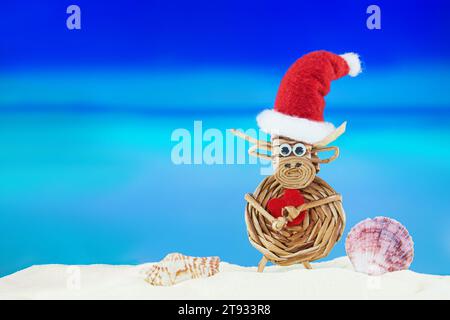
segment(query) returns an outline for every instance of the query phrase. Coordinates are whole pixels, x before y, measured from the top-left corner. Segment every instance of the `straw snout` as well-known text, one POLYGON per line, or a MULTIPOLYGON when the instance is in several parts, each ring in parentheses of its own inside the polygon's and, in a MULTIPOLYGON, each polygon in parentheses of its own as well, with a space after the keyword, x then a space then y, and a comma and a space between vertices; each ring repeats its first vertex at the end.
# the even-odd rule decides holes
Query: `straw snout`
POLYGON ((291 172, 296 172, 300 170, 299 168, 303 165, 301 164, 303 163, 295 161, 295 163, 286 163, 284 164, 285 168, 291 169, 287 171, 291 172))
POLYGON ((288 157, 278 157, 277 161, 278 163, 276 167, 275 174, 275 178, 284 188, 295 189, 301 189, 309 185, 314 179, 316 175, 316 171, 315 166, 309 158, 300 157, 294 156, 288 157))

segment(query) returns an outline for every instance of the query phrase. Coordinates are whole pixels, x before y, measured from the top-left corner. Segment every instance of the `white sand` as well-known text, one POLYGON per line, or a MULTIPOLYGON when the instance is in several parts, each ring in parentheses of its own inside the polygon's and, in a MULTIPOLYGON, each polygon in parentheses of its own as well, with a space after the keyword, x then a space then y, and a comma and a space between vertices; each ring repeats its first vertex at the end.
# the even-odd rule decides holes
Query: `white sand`
POLYGON ((283 267, 273 266, 267 267, 264 273, 257 273, 255 267, 243 267, 226 263, 221 263, 221 272, 213 277, 186 281, 171 287, 154 287, 144 281, 144 271, 150 264, 134 266, 94 265, 82 266, 46 265, 31 267, 0 279, 0 299, 7 299, 316 299, 385 299, 450 299, 450 276, 435 276, 406 271, 391 273, 378 277, 372 277, 354 272, 347 258, 343 257, 331 261, 313 264, 314 270, 306 270, 299 266, 283 267))

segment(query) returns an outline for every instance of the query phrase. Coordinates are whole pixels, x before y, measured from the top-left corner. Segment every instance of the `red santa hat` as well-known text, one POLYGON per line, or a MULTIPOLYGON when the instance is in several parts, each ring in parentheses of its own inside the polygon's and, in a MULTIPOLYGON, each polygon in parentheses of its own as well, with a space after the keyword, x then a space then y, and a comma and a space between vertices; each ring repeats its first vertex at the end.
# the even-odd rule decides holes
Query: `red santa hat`
POLYGON ((358 54, 348 53, 338 55, 325 51, 316 51, 305 55, 297 60, 287 71, 280 84, 275 103, 274 109, 263 110, 257 117, 258 126, 267 133, 274 135, 287 137, 296 140, 312 144, 320 141, 335 131, 335 127, 332 123, 324 121, 324 112, 325 102, 324 98, 330 90, 331 81, 347 75, 354 77, 361 73, 361 65, 358 54))

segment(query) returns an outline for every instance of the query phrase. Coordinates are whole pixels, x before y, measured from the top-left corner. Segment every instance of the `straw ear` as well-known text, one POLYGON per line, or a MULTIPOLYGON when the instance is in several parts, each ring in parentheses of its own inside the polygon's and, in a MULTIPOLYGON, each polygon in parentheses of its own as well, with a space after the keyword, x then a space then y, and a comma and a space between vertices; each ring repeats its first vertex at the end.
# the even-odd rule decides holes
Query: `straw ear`
POLYGON ((345 122, 341 124, 338 128, 329 135, 320 141, 314 144, 314 147, 322 147, 326 146, 337 139, 338 138, 345 132, 347 123, 345 120, 345 122))
POLYGON ((312 151, 315 156, 310 160, 314 163, 320 164, 329 163, 333 161, 339 157, 339 148, 335 146, 330 146, 328 147, 314 147, 312 151), (331 157, 324 159, 318 158, 320 157, 316 154, 319 152, 323 152, 324 151, 334 151, 334 153, 331 157))

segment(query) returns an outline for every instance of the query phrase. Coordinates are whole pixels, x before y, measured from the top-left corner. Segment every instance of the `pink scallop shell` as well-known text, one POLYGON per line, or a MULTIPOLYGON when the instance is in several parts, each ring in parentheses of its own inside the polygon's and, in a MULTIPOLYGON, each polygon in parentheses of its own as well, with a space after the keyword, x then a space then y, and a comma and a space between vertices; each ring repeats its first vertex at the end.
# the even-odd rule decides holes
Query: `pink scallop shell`
POLYGON ((351 229, 347 237, 345 245, 347 254, 355 270, 370 275, 379 275, 390 272, 408 269, 413 259, 414 254, 413 241, 406 228, 396 220, 385 217, 375 217, 377 218, 363 220, 351 229))

